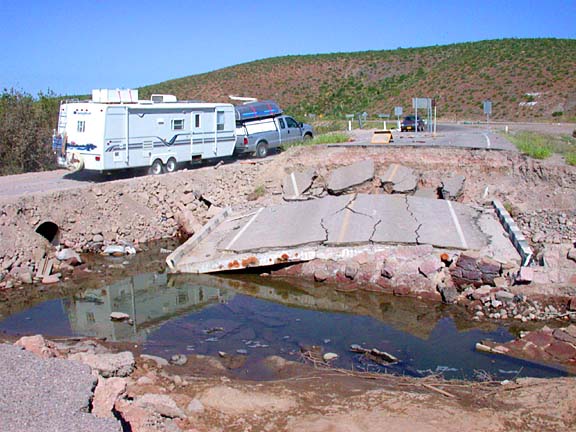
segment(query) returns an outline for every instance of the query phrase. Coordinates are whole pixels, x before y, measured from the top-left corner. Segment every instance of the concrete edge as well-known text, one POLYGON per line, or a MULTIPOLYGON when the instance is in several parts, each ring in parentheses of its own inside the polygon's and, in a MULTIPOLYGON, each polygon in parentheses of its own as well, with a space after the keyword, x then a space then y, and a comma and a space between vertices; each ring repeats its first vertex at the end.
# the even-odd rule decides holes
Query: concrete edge
POLYGON ((181 263, 179 267, 179 272, 186 273, 201 274, 235 270, 239 270, 251 267, 265 267, 279 264, 305 262, 315 259, 322 259, 339 260, 351 258, 365 252, 376 252, 384 250, 391 245, 371 245, 344 247, 328 247, 319 245, 315 246, 288 248, 264 252, 232 253, 222 258, 200 262, 181 263))
POLYGON ((183 244, 180 246, 166 258, 166 262, 171 272, 177 272, 178 263, 190 250, 194 248, 203 240, 231 214, 231 207, 226 207, 217 214, 196 233, 183 244))
POLYGON ((492 203, 496 211, 498 218, 505 230, 508 234, 514 246, 522 258, 522 266, 530 266, 533 256, 533 252, 526 239, 512 217, 504 207, 500 201, 495 199, 492 203))

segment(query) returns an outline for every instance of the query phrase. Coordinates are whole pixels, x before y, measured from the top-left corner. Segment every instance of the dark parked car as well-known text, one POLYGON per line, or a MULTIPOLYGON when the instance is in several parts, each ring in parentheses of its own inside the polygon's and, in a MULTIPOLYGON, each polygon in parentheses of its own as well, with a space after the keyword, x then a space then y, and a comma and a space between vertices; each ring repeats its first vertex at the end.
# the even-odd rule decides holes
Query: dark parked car
MULTIPOLYGON (((415 116, 406 116, 401 123, 401 130, 402 132, 407 131, 414 131, 415 129, 415 116)), ((418 131, 424 131, 424 122, 419 117, 418 120, 418 131)))

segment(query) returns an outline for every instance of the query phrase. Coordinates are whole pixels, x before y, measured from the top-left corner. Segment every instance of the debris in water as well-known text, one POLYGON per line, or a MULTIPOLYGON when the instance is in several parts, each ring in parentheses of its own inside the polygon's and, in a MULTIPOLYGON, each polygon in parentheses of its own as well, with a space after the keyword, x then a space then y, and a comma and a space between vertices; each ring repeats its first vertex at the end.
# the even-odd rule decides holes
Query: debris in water
POLYGON ((323 359, 325 362, 329 362, 338 358, 339 357, 338 354, 330 352, 323 354, 323 359))
POLYGON ((399 359, 394 356, 393 355, 375 348, 369 349, 364 348, 357 344, 352 344, 350 347, 350 351, 363 354, 366 358, 376 363, 382 365, 399 363, 399 359))

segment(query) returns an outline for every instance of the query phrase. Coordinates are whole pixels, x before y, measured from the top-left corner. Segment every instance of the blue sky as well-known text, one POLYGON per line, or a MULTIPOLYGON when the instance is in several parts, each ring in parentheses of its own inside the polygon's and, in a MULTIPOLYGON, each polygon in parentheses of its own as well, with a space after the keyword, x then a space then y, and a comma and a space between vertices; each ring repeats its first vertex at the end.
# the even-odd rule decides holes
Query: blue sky
POLYGON ((93 88, 137 87, 263 58, 286 55, 389 49, 435 45, 488 39, 538 37, 576 38, 576 0, 523 1, 470 0, 420 1, 349 0, 315 1, 249 1, 105 0, 77 1, 1 0, 0 5, 0 86, 34 93, 50 89, 59 94, 87 94, 93 88))

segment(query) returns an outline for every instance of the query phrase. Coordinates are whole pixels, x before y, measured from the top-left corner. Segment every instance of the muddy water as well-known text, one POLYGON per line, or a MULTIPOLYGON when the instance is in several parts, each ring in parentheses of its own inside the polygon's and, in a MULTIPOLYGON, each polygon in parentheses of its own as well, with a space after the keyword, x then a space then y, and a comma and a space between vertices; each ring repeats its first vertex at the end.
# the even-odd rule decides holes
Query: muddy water
POLYGON ((220 352, 243 359, 235 370, 239 375, 253 379, 265 378, 257 362, 266 356, 279 355, 292 360, 299 360, 302 347, 318 346, 324 352, 333 352, 340 356, 332 364, 337 367, 422 376, 433 373, 441 373, 448 378, 481 378, 487 373, 498 380, 522 376, 550 377, 564 374, 550 368, 475 352, 474 346, 481 338, 504 342, 513 338, 512 330, 503 326, 480 326, 459 315, 457 309, 410 299, 365 292, 341 293, 329 287, 301 284, 296 286, 266 278, 247 275, 230 278, 211 276, 171 276, 159 271, 160 255, 150 251, 130 260, 110 258, 92 263, 93 273, 78 286, 71 285, 65 294, 41 299, 21 310, 4 311, 0 329, 11 334, 44 334, 54 336, 93 336, 115 341, 133 341, 142 345, 144 352, 168 358, 175 353, 216 355, 220 352), (384 367, 348 350, 352 343, 385 351, 401 359, 398 364, 384 367), (131 316, 132 322, 112 322, 109 318, 111 312, 125 312, 131 316))

